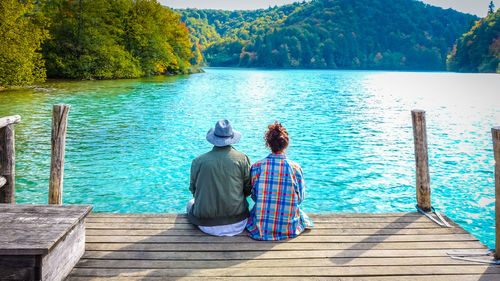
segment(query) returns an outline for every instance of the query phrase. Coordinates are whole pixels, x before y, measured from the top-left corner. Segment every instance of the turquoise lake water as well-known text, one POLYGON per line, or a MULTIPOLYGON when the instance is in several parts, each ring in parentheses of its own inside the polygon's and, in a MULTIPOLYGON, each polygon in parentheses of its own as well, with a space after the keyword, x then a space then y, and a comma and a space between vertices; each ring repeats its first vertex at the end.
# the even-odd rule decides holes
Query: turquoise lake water
POLYGON ((235 129, 242 132, 242 140, 234 147, 248 154, 253 162, 269 154, 264 145, 263 136, 267 125, 278 119, 288 129, 291 139, 288 155, 303 167, 307 188, 303 209, 308 212, 406 212, 415 210, 415 173, 410 109, 419 108, 427 110, 427 121, 433 206, 447 215, 492 248, 494 239, 494 165, 490 128, 500 124, 500 108, 498 104, 499 75, 414 72, 387 72, 308 70, 265 70, 208 68, 205 73, 186 76, 109 81, 49 82, 29 89, 0 92, 0 116, 20 114, 23 121, 16 125, 16 200, 20 203, 47 203, 50 156, 50 133, 52 104, 61 103, 71 104, 67 137, 63 203, 68 204, 92 204, 97 212, 183 212, 190 195, 188 190, 190 161, 212 147, 205 139, 206 132, 220 118, 230 118, 235 129))

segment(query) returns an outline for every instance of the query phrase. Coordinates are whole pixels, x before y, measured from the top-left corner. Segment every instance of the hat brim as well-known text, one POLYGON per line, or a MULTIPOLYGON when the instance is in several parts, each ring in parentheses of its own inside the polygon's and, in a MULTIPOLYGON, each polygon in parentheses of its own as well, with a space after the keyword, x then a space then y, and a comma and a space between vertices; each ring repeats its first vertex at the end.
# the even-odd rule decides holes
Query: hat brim
POLYGON ((234 136, 225 138, 219 137, 214 134, 215 129, 211 128, 207 133, 206 137, 207 141, 216 146, 225 146, 235 144, 240 141, 241 137, 241 133, 235 130, 233 130, 233 135, 234 136))

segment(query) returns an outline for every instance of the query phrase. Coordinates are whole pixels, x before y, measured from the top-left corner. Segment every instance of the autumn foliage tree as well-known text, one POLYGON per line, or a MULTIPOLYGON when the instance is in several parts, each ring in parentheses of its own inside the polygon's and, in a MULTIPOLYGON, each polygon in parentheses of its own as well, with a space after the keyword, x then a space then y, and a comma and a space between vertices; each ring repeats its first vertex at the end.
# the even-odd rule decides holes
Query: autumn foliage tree
POLYGON ((500 11, 490 14, 485 18, 478 21, 470 30, 457 40, 456 44, 453 51, 447 60, 448 70, 462 72, 495 72, 500 73, 500 11))

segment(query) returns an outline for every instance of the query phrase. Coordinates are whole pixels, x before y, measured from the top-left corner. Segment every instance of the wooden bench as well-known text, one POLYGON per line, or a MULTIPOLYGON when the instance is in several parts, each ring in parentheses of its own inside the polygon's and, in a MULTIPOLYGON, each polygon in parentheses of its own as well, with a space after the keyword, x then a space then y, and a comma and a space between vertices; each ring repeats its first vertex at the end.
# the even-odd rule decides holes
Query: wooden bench
POLYGON ((71 271, 85 251, 85 218, 92 209, 92 206, 82 205, 46 205, 0 204, 0 280, 48 280, 52 281, 63 280, 71 271))

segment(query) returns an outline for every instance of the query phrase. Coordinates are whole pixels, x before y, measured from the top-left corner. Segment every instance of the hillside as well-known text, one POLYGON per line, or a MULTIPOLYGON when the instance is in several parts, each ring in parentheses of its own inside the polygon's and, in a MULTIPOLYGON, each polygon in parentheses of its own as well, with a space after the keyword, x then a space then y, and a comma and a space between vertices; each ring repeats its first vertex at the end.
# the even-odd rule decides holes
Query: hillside
MULTIPOLYGON (((253 11, 228 11, 191 9, 177 10, 181 15, 181 21, 185 22, 189 30, 195 53, 201 51, 205 65, 214 66, 266 67, 279 68, 324 68, 369 69, 424 70, 444 70, 446 66, 446 57, 451 51, 456 39, 468 29, 477 17, 428 5, 414 0, 314 0, 312 1, 253 11)), ((198 60, 191 63, 202 62, 202 57, 198 55, 198 60)))
POLYGON ((495 13, 490 14, 485 18, 477 22, 470 30, 457 40, 456 46, 448 59, 448 70, 452 71, 467 72, 495 72, 500 73, 500 10, 495 13))

